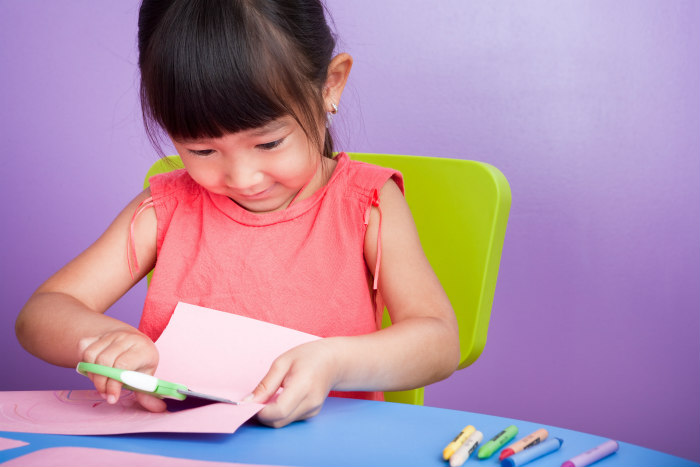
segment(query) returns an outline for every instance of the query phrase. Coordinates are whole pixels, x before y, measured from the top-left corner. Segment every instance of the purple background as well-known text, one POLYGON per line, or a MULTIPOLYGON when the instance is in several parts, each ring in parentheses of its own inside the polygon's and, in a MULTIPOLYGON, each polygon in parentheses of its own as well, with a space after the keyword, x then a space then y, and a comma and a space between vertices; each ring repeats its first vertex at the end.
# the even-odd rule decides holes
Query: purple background
MULTIPOLYGON (((513 201, 486 349, 476 364, 427 389, 426 404, 518 418, 590 432, 700 461, 700 206, 700 3, 696 1, 637 1, 510 2, 331 0, 328 4, 341 39, 340 50, 351 52, 356 61, 336 125, 340 149, 477 159, 499 166, 511 183, 513 201)), ((36 286, 93 241, 140 188, 143 174, 156 158, 142 131, 136 91, 136 1, 0 1, 0 131, 2 210, 0 390, 77 388, 87 381, 68 370, 50 367, 25 353, 16 342, 12 328, 16 314, 36 286)), ((146 289, 142 283, 115 305, 110 313, 136 324, 146 289)))

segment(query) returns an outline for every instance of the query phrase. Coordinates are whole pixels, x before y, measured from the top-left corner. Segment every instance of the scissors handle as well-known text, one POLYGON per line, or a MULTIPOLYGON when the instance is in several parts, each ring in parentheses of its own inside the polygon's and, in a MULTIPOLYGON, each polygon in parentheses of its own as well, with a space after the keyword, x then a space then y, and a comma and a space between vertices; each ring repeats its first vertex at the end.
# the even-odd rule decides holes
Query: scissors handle
POLYGON ((154 376, 139 372, 115 368, 102 365, 84 362, 80 362, 76 367, 76 371, 85 376, 89 373, 101 375, 118 381, 122 383, 124 388, 154 395, 161 398, 170 398, 180 400, 184 400, 187 396, 177 391, 188 390, 186 386, 179 384, 161 380, 154 376))

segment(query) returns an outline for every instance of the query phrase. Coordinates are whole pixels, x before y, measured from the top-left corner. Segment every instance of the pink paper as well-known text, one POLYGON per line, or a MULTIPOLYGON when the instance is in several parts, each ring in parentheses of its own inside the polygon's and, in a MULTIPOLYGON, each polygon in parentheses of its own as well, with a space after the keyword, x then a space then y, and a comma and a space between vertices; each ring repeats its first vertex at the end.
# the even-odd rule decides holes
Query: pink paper
POLYGON ((289 349, 319 338, 312 335, 261 321, 179 302, 168 325, 156 343, 160 353, 160 362, 155 375, 162 379, 186 384, 191 390, 238 400, 251 393, 266 373, 275 359, 289 349))
POLYGON ((19 447, 28 445, 29 444, 23 441, 5 438, 0 437, 0 451, 5 450, 11 449, 19 447))
POLYGON ((3 463, 2 466, 33 467, 62 467, 66 466, 79 467, 115 467, 132 466, 155 467, 253 467, 252 464, 245 464, 194 460, 110 450, 80 447, 57 447, 39 450, 3 463))
MULTIPOLYGON (((266 373, 276 357, 293 347, 319 338, 308 334, 256 320, 179 302, 168 325, 156 343, 160 354, 160 362, 156 374, 159 378, 187 385, 190 390, 238 400, 250 393, 266 373)), ((179 432, 234 433, 238 427, 257 413, 265 405, 249 403, 238 405, 219 403, 173 412, 152 413, 140 408, 133 393, 125 390, 116 405, 107 404, 94 390, 76 391, 30 391, 0 392, 0 431, 64 434, 111 434, 149 432, 179 432)))
POLYGON ((133 392, 125 391, 116 405, 107 404, 95 390, 82 390, 74 391, 16 391, 0 392, 0 431, 82 435, 151 432, 179 432, 232 433, 243 423, 258 412, 262 406, 258 404, 246 404, 239 406, 228 404, 213 404, 176 412, 152 413, 142 409, 135 399, 133 392))

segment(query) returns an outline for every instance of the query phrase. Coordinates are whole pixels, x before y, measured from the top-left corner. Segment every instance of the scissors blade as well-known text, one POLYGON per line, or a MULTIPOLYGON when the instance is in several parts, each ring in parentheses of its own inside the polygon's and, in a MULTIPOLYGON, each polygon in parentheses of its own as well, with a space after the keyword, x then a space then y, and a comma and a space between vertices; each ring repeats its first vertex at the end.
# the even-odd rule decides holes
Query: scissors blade
POLYGON ((178 389, 177 392, 186 396, 209 400, 213 401, 237 405, 241 404, 239 402, 228 399, 210 395, 188 390, 189 389, 178 389))

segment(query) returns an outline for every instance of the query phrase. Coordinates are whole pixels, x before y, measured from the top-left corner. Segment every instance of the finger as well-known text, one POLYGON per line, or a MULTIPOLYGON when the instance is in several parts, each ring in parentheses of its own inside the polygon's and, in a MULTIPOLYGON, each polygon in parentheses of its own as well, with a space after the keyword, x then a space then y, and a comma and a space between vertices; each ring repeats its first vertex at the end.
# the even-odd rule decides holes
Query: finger
MULTIPOLYGON (((128 347, 115 357, 110 366, 121 369, 136 369, 132 371, 137 371, 152 375, 155 369, 147 365, 141 365, 142 357, 136 352, 130 352, 132 347, 128 347)), ((122 384, 120 381, 113 379, 107 379, 105 387, 106 399, 108 403, 113 404, 117 402, 121 394, 122 384)), ((150 411, 160 412, 165 409, 164 402, 162 408, 160 404, 146 400, 147 408, 154 408, 150 411)), ((111 358, 111 347, 103 353, 105 359, 108 360, 111 358)), ((140 393, 136 391, 138 399, 140 393)), ((159 399, 155 398, 159 402, 163 402, 159 399)))
POLYGON ((105 393, 107 397, 106 399, 109 404, 116 404, 120 397, 121 393, 122 383, 114 379, 108 378, 106 382, 105 389, 105 393))
MULTIPOLYGON (((120 396, 122 383, 114 379, 99 375, 94 375, 94 381, 96 389, 102 394, 104 395, 108 403, 112 404, 116 403, 120 396)), ((116 368, 122 368, 117 361, 118 356, 121 349, 115 348, 115 346, 106 347, 96 358, 94 362, 100 365, 116 368)))
MULTIPOLYGON (((116 363, 116 359, 124 350, 115 345, 113 339, 105 338, 107 339, 83 339, 81 343, 85 347, 83 353, 83 361, 111 367, 119 367, 116 363)), ((121 390, 121 383, 117 381, 98 374, 90 374, 96 389, 109 403, 116 403, 119 397, 121 390)))
POLYGON ((261 423, 278 428, 286 425, 300 418, 304 414, 309 411, 307 397, 308 392, 305 387, 289 383, 279 395, 275 401, 269 404, 258 412, 258 419, 261 423))
POLYGON ((87 337, 79 340, 78 345, 79 354, 80 354, 82 361, 86 361, 84 357, 84 354, 87 348, 91 346, 92 344, 98 340, 98 338, 96 337, 87 337))
MULTIPOLYGON (((154 363, 148 356, 148 352, 138 346, 138 342, 135 342, 123 339, 116 339, 114 345, 105 350, 102 354, 106 360, 111 360, 114 355, 111 367, 127 370, 135 371, 150 375, 154 374, 157 364, 157 356, 154 363)), ((116 380, 111 379, 106 382, 107 401, 114 404, 119 399, 122 387, 122 383, 116 380)), ((161 412, 166 409, 164 402, 157 398, 153 398, 154 400, 143 399, 147 409, 156 412, 161 412)), ((138 398, 139 391, 136 390, 138 398)))
POLYGON ((278 406, 277 403, 273 403, 266 406, 260 411, 257 414, 258 421, 263 424, 271 427, 278 428, 285 426, 295 420, 293 413, 287 413, 278 406))
POLYGON ((308 398, 309 402, 306 406, 306 410, 298 412, 300 413, 295 417, 295 420, 305 420, 313 417, 317 415, 321 410, 324 402, 325 402, 325 398, 319 401, 314 401, 310 398, 308 398))
POLYGON ((289 413, 285 408, 275 403, 269 405, 263 408, 257 415, 259 421, 264 424, 276 428, 280 428, 289 424, 295 421, 308 419, 318 414, 322 408, 322 404, 310 403, 308 399, 304 399, 289 413))
POLYGON ((150 362, 143 350, 138 348, 137 346, 130 346, 115 358, 113 365, 115 368, 128 369, 151 375, 154 373, 157 366, 157 358, 155 362, 150 362))
POLYGON ((147 410, 151 412, 159 413, 165 411, 167 407, 166 403, 163 400, 151 395, 143 393, 136 393, 136 398, 138 403, 147 410))
POLYGON ((272 396, 276 393, 281 386, 289 370, 289 365, 284 362, 283 360, 277 359, 271 366, 269 371, 263 378, 252 393, 253 397, 251 401, 259 403, 265 403, 269 401, 272 396))
POLYGON ((103 399, 107 400, 107 393, 106 384, 109 379, 104 376, 93 374, 92 378, 96 391, 100 394, 103 399))
POLYGON ((99 363, 98 361, 103 357, 102 355, 107 348, 112 344, 111 339, 95 339, 90 343, 86 345, 82 352, 81 360, 90 363, 99 363))
POLYGON ((259 418, 262 422, 271 426, 278 427, 284 426, 294 421, 307 419, 317 415, 320 411, 329 393, 328 389, 324 390, 313 383, 308 377, 304 377, 300 375, 292 375, 287 377, 284 384, 284 389, 275 402, 269 405, 259 412, 259 418))

